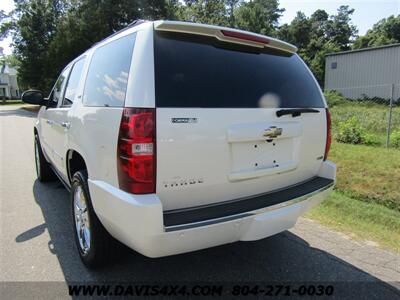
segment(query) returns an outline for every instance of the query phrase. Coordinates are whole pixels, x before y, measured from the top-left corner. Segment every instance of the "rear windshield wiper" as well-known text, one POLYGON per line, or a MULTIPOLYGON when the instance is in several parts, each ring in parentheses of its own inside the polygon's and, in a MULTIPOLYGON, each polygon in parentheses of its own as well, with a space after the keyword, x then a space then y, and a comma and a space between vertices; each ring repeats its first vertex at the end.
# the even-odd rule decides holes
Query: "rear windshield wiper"
POLYGON ((283 116, 284 115, 290 115, 290 113, 293 117, 297 117, 299 116, 303 113, 319 113, 319 110, 308 108, 300 108, 296 109, 283 109, 276 111, 276 116, 279 117, 283 116))

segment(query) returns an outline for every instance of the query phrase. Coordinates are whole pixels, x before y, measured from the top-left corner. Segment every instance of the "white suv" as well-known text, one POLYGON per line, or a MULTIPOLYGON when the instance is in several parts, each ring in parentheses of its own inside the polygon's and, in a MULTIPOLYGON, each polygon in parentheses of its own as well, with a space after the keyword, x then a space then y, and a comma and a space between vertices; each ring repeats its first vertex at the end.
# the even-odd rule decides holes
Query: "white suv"
POLYGON ((48 98, 44 98, 42 92, 30 90, 24 93, 23 100, 28 103, 42 105, 34 128, 37 175, 40 181, 47 181, 56 175, 71 192, 72 214, 77 247, 82 261, 90 267, 102 264, 110 254, 108 248, 115 239, 148 257, 161 257, 239 241, 258 240, 281 232, 294 226, 299 216, 324 199, 333 188, 336 174, 336 166, 326 159, 330 148, 330 116, 322 93, 312 74, 296 53, 296 47, 273 38, 229 28, 181 22, 156 21, 135 23, 100 42, 70 63, 62 72, 48 98))

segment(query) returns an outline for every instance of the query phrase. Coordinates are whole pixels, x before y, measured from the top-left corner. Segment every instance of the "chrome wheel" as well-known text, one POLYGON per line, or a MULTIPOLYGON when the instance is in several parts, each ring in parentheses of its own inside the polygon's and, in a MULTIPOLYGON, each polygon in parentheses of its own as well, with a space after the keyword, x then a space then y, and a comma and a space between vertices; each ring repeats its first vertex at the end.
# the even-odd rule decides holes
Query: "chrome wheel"
POLYGON ((38 146, 39 147, 37 139, 35 139, 35 160, 37 176, 38 178, 40 175, 40 161, 39 150, 38 146))
POLYGON ((87 202, 85 195, 81 186, 77 186, 74 192, 74 214, 75 226, 79 243, 80 248, 83 254, 87 254, 90 249, 91 239, 90 223, 89 220, 87 202))

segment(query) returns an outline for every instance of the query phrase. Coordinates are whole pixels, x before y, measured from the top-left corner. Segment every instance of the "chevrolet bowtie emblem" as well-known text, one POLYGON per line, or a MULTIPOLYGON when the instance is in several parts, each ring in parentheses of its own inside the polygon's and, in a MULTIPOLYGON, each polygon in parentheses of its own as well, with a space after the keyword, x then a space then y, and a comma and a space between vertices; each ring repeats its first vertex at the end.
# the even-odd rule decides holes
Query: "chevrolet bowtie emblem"
POLYGON ((281 135, 282 133, 282 128, 278 128, 275 126, 271 126, 270 128, 266 129, 263 135, 265 137, 271 138, 275 138, 281 135))

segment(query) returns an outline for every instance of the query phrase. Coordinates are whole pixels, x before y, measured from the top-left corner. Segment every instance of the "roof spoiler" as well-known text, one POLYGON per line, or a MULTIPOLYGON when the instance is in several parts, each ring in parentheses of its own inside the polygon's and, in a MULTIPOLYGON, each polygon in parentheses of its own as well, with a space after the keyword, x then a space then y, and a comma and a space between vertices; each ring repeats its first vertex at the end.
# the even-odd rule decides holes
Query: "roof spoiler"
POLYGON ((155 21, 154 26, 155 30, 164 31, 168 31, 201 35, 214 37, 221 41, 239 44, 261 48, 272 48, 291 53, 297 53, 297 47, 288 43, 269 37, 262 35, 240 30, 217 26, 196 23, 173 21, 155 21))

